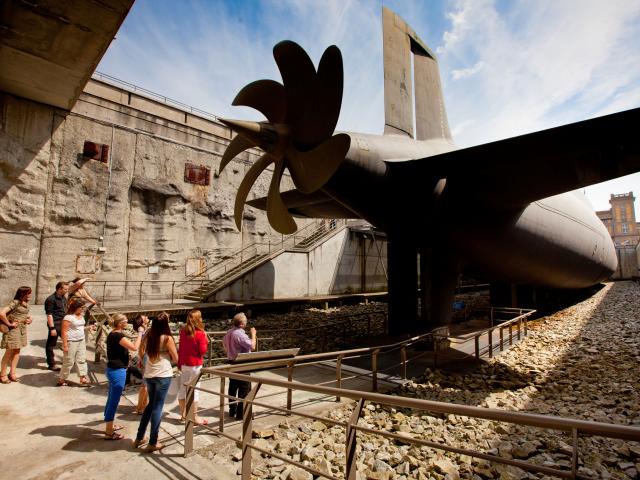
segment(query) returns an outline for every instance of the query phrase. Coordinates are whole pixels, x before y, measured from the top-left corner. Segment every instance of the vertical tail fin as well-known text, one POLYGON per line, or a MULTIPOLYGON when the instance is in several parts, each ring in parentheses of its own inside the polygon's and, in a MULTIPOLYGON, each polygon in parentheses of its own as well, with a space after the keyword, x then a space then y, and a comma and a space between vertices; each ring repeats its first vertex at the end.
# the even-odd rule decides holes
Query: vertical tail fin
POLYGON ((404 20, 387 8, 383 6, 383 50, 384 62, 385 134, 404 134, 414 137, 414 104, 415 106, 415 137, 419 140, 444 139, 451 142, 451 137, 443 97, 437 60, 433 53, 407 24, 404 20), (411 54, 413 54, 413 75, 411 75, 411 54), (413 97, 413 91, 415 91, 415 103, 413 97))

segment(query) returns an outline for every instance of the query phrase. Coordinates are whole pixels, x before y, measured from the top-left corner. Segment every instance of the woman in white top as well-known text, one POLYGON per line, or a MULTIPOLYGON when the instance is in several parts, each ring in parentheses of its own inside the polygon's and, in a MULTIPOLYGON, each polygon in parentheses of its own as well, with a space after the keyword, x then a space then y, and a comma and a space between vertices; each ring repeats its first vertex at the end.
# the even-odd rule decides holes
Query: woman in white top
POLYGON ((142 342, 140 353, 141 359, 146 354, 147 358, 144 370, 144 378, 147 386, 149 401, 143 413, 134 444, 135 449, 146 442, 144 437, 149 422, 151 422, 151 430, 147 452, 159 450, 165 446, 158 442, 158 435, 164 402, 173 376, 172 362, 177 364, 178 356, 175 342, 171 334, 169 323, 169 315, 162 311, 152 323, 142 342))
POLYGON ((63 362, 57 386, 68 386, 67 379, 73 366, 76 364, 81 386, 88 386, 90 382, 87 376, 88 371, 86 359, 85 324, 84 314, 86 302, 81 299, 75 299, 69 305, 67 309, 67 315, 63 318, 61 332, 63 355, 63 362))

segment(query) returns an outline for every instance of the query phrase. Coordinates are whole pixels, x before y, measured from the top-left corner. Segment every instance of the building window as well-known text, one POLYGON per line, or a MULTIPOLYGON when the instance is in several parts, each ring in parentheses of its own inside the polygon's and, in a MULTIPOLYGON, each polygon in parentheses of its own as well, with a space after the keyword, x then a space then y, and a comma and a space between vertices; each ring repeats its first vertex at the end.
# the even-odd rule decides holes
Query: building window
POLYGON ((627 234, 628 232, 628 227, 626 223, 622 223, 621 228, 622 228, 622 232, 623 234, 627 234))

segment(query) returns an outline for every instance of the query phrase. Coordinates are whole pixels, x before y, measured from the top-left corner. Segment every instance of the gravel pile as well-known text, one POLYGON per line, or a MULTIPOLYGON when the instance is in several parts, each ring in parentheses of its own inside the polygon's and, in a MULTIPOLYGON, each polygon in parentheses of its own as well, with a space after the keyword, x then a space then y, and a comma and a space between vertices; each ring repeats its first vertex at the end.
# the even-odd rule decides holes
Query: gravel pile
MULTIPOLYGON (((300 354, 308 354, 336 350, 348 347, 351 339, 368 335, 384 335, 387 307, 386 303, 371 302, 325 309, 311 308, 299 308, 290 313, 280 314, 265 314, 249 319, 248 328, 253 327, 257 329, 260 350, 271 350, 300 347, 300 354)), ((231 328, 231 320, 208 320, 205 327, 209 331, 224 331, 231 328)), ((225 356, 218 341, 216 342, 213 356, 225 356)))
MULTIPOLYGON (((530 335, 519 344, 469 373, 451 373, 427 370, 423 377, 415 379, 393 393, 397 395, 515 411, 522 411, 627 425, 640 426, 640 286, 629 281, 608 285, 589 299, 531 324, 530 335)), ((367 404, 361 418, 360 425, 458 447, 468 448, 511 459, 518 459, 541 465, 570 469, 572 452, 570 435, 561 432, 523 427, 465 417, 399 410, 383 405, 367 404)), ((548 478, 541 474, 528 473, 516 467, 501 465, 367 434, 358 433, 358 479, 503 479, 548 478)), ((343 477, 345 433, 342 427, 331 427, 319 422, 302 421, 297 423, 283 423, 272 429, 254 432, 257 443, 315 468, 343 477)), ((594 437, 580 438, 579 474, 592 478, 615 479, 638 478, 640 469, 640 444, 594 437)), ((310 474, 273 458, 266 458, 255 453, 253 474, 258 478, 290 480, 313 479, 310 474)), ((239 469, 239 450, 227 452, 202 452, 217 461, 239 469)), ((349 418, 350 408, 344 407, 329 411, 328 418, 344 421, 349 418)))

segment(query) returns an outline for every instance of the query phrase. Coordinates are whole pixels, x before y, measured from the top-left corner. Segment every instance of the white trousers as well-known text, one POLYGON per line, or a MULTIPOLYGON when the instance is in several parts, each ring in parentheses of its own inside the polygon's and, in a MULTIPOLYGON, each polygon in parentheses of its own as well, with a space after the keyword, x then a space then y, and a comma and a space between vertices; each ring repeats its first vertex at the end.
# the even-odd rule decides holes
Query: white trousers
MULTIPOLYGON (((200 372, 202 366, 186 366, 181 366, 180 385, 178 395, 178 399, 182 400, 186 399, 186 385, 192 381, 200 372)), ((199 401, 199 390, 194 390, 194 401, 199 401)), ((201 383, 200 380, 196 385, 196 387, 200 387, 201 383)))
POLYGON ((77 370, 80 377, 87 376, 88 370, 86 359, 86 343, 84 339, 77 341, 68 341, 68 351, 63 353, 63 363, 61 368, 60 377, 61 380, 66 380, 68 377, 74 364, 77 366, 77 370))

